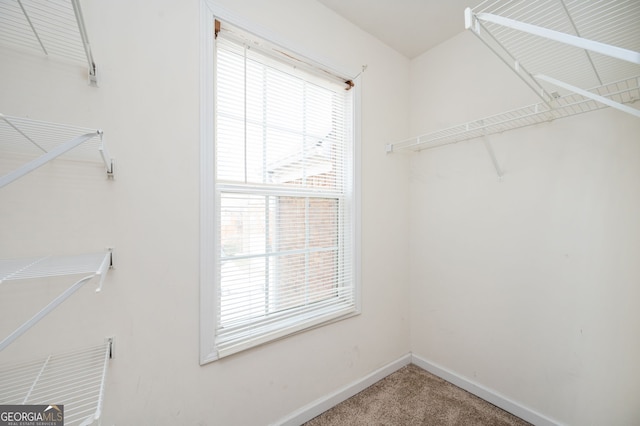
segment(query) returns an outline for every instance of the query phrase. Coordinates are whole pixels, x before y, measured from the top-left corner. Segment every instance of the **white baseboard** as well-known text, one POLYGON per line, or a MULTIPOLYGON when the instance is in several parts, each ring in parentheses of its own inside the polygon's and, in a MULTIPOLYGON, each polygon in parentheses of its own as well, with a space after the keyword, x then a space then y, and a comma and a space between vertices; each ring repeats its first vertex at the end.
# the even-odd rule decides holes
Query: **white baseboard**
POLYGON ((384 366, 361 379, 357 380, 333 393, 319 399, 299 409, 285 417, 271 424, 271 426, 298 426, 349 398, 406 365, 412 363, 437 376, 524 420, 537 426, 563 426, 561 423, 534 411, 508 398, 469 379, 414 354, 410 353, 384 366))
POLYGON ((449 382, 518 417, 537 426, 560 426, 560 423, 519 404, 496 392, 442 367, 412 353, 411 358, 412 363, 449 382))
POLYGON ((357 380, 337 391, 331 394, 312 402, 281 419, 273 423, 272 426, 297 426, 321 414, 325 411, 329 409, 358 393, 387 376, 412 362, 412 355, 408 354, 388 364, 375 371, 361 379, 357 380))

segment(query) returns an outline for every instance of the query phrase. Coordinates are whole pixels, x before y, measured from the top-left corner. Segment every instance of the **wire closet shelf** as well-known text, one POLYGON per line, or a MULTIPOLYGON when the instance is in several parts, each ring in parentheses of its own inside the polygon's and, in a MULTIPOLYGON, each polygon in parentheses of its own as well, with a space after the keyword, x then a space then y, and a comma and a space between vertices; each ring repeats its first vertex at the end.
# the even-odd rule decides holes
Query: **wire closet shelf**
POLYGON ((48 57, 60 58, 76 63, 86 64, 88 68, 89 85, 97 86, 96 67, 88 37, 86 28, 79 0, 0 0, 0 43, 15 48, 24 49, 41 53, 48 57))
POLYGON ((13 117, 0 114, 0 152, 17 154, 26 159, 24 164, 12 171, 0 177, 0 189, 54 159, 59 157, 67 159, 83 161, 101 161, 105 166, 107 172, 110 176, 113 171, 113 165, 102 131, 93 129, 34 120, 27 118, 13 117))
POLYGON ((639 100, 638 91, 640 75, 640 2, 633 0, 613 0, 594 2, 575 0, 538 0, 534 2, 511 0, 486 0, 476 7, 465 11, 465 25, 527 85, 541 98, 539 103, 385 146, 388 152, 410 149, 415 151, 467 140, 508 130, 608 107, 609 106, 640 118, 640 109, 630 104, 639 100))
POLYGON ((112 251, 62 256, 50 256, 15 259, 0 259, 0 284, 11 281, 63 276, 68 277, 85 275, 57 296, 46 306, 32 317, 17 328, 0 342, 0 352, 2 351, 67 299, 95 277, 101 277, 96 291, 100 291, 107 272, 112 265, 112 251))
MULTIPOLYGON (((387 146, 387 151, 418 151, 482 137, 524 127, 551 121, 605 108, 607 105, 579 94, 571 93, 559 97, 548 103, 541 102, 506 112, 461 124, 401 141, 387 146)), ((625 105, 640 101, 640 77, 617 82, 590 90, 590 92, 609 100, 625 105)))
POLYGON ((64 402, 64 425, 84 426, 92 424, 101 417, 108 362, 112 357, 113 339, 107 339, 106 343, 60 354, 52 355, 26 362, 0 364, 0 404, 20 405, 25 404, 46 405, 64 402))

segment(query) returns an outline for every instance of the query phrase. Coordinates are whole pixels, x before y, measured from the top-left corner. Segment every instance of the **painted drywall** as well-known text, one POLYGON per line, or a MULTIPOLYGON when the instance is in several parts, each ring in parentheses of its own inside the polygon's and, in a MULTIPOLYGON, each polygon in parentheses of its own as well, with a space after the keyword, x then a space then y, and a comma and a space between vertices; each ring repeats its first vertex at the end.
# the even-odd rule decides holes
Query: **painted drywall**
MULTIPOLYGON (((637 260, 640 253, 640 132, 639 119, 608 109, 489 137, 505 177, 499 181, 483 142, 476 140, 422 152, 412 157, 410 217, 411 273, 411 345, 413 353, 561 424, 590 425, 631 425, 639 422, 640 360, 640 267, 637 260)), ((462 33, 411 62, 411 128, 413 135, 479 118, 536 102, 526 87, 470 33, 462 33)))
MULTIPOLYGON (((84 0, 82 4, 99 75, 99 88, 88 87, 84 68, 3 48, 0 64, 0 111, 7 114, 103 129, 116 160, 115 179, 110 182, 98 165, 59 161, 37 171, 0 192, 0 257, 11 257, 45 253, 73 253, 115 247, 114 265, 99 295, 90 284, 0 355, 5 359, 26 358, 70 346, 101 343, 105 336, 116 335, 116 358, 111 361, 102 424, 171 425, 179 424, 265 425, 380 368, 409 352, 408 241, 408 159, 401 157, 387 158, 383 144, 408 135, 408 60, 312 0, 295 1, 223 0, 219 6, 303 49, 357 74, 365 63, 368 67, 362 78, 362 315, 279 341, 200 367, 199 362, 199 221, 200 1, 125 1, 84 0)), ((24 289, 4 286, 2 300, 19 295, 24 289)), ((12 311, 2 310, 1 314, 11 318, 33 307, 15 306, 12 311)), ((53 295, 59 283, 48 282, 44 298, 53 295)), ((42 288, 33 282, 28 289, 34 295, 42 288)))

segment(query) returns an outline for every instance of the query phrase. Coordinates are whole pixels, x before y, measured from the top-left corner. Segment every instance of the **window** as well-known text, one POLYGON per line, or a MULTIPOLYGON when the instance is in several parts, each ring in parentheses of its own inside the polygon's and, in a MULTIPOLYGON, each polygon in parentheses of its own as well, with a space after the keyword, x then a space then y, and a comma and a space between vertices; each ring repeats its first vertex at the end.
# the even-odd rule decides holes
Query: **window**
POLYGON ((355 160, 353 83, 337 77, 233 27, 217 23, 214 56, 214 114, 213 221, 213 280, 211 292, 203 292, 213 298, 211 317, 203 316, 203 321, 213 322, 213 360, 308 328, 353 315, 358 309, 357 292, 355 219, 356 215, 354 168, 355 160))

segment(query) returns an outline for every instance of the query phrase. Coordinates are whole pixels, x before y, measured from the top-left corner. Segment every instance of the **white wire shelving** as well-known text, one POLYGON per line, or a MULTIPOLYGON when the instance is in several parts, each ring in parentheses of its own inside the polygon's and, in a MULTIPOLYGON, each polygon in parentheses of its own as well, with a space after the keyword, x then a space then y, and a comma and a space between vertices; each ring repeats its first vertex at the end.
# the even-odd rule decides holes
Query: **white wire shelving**
POLYGON ((98 130, 35 120, 27 118, 13 117, 0 114, 0 152, 11 152, 21 154, 32 159, 16 169, 0 177, 0 188, 3 187, 58 157, 84 161, 100 161, 104 163, 107 172, 110 176, 113 171, 113 161, 109 154, 102 130, 98 130))
POLYGON ((49 355, 35 360, 17 363, 0 364, 0 404, 22 405, 27 404, 41 405, 60 404, 64 406, 64 423, 68 426, 87 426, 99 420, 102 413, 106 375, 108 370, 109 361, 113 356, 113 339, 109 338, 105 343, 60 354, 49 355))
POLYGON ((633 0, 584 1, 580 0, 539 0, 532 2, 509 0, 486 0, 475 8, 465 10, 465 25, 546 102, 551 101, 555 92, 566 94, 574 88, 586 89, 607 84, 640 75, 640 2, 633 0), (555 82, 563 82, 559 87, 555 82))
POLYGON ((0 42, 6 45, 39 52, 47 56, 55 57, 87 65, 90 85, 97 86, 97 72, 79 0, 0 0, 0 42))
POLYGON ((632 104, 639 100, 640 63, 640 0, 614 0, 587 2, 580 0, 539 0, 530 2, 515 0, 486 0, 476 7, 465 11, 465 27, 470 30, 529 86, 542 99, 539 103, 391 144, 386 145, 386 152, 406 150, 416 151, 485 136, 492 134, 600 109, 606 107, 611 107, 640 118, 640 108, 632 104))
MULTIPOLYGON (((0 365, 0 404, 64 404, 65 425, 89 425, 97 421, 101 415, 108 362, 113 353, 113 339, 108 339, 104 344, 55 355, 50 355, 35 361, 0 365)), ((98 82, 97 70, 79 0, 0 0, 0 45, 35 53, 88 67, 89 84, 96 87, 98 82)), ((65 159, 103 162, 109 177, 113 172, 113 162, 110 156, 101 130, 92 129, 8 116, 0 114, 0 154, 17 154, 5 164, 21 164, 0 178, 0 189, 58 157, 65 159)), ((0 352, 90 281, 99 280, 96 291, 100 291, 106 274, 112 264, 111 250, 105 252, 65 256, 50 256, 33 258, 0 260, 0 284, 25 280, 58 277, 68 278, 71 284, 31 318, 17 328, 0 342, 0 352)))
POLYGON ((607 107, 604 102, 611 100, 629 108, 634 109, 640 113, 640 110, 627 105, 640 101, 640 76, 591 89, 589 92, 603 99, 598 101, 580 94, 572 93, 555 98, 549 103, 542 102, 455 126, 411 138, 392 144, 387 145, 387 152, 404 151, 418 151, 499 133, 510 130, 538 124, 597 110, 607 107))
POLYGON ((76 281, 36 314, 17 328, 0 342, 0 352, 7 347, 87 283, 97 276, 100 280, 96 291, 100 291, 107 272, 112 266, 112 252, 109 250, 104 252, 63 256, 49 256, 29 258, 0 260, 0 284, 11 281, 62 276, 71 277, 78 275, 85 275, 84 277, 76 281))

